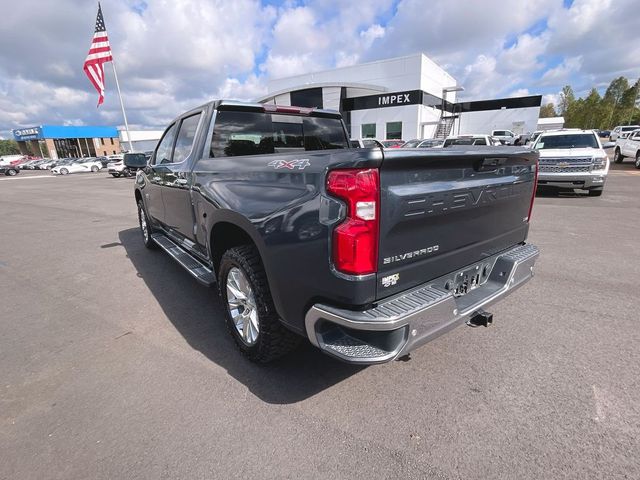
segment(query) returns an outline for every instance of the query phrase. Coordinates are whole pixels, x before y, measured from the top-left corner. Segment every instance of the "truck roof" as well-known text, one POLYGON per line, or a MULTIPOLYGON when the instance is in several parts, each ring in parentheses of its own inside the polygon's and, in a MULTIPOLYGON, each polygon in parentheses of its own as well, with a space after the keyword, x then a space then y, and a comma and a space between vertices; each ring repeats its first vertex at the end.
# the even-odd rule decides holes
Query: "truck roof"
POLYGON ((235 110, 239 109, 244 110, 261 112, 278 113, 292 115, 315 116, 322 117, 341 118, 341 114, 337 110, 321 109, 313 107, 303 107, 284 105, 267 104, 222 99, 218 100, 213 100, 192 110, 198 110, 210 106, 217 110, 235 110))

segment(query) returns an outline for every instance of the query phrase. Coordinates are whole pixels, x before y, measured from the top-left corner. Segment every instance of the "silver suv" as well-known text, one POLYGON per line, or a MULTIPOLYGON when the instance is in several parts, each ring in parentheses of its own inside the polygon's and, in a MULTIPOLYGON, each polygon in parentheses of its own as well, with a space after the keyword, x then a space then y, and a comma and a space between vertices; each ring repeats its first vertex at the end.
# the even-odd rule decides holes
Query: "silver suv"
POLYGON ((588 190, 590 196, 600 196, 603 190, 610 163, 597 135, 592 130, 567 129, 541 133, 533 145, 533 149, 539 151, 539 170, 538 185, 545 187, 552 187, 565 190, 582 189, 588 190))

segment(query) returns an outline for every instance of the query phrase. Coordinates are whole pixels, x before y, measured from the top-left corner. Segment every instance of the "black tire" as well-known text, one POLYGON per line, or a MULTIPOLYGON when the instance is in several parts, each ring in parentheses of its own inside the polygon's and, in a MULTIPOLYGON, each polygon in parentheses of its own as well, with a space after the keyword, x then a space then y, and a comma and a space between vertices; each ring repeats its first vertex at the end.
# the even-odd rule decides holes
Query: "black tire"
POLYGON ((18 174, 17 170, 13 169, 8 169, 5 174, 5 175, 10 176, 14 176, 18 174))
POLYGON ((640 152, 639 150, 636 154, 635 162, 634 164, 636 169, 640 169, 640 152))
POLYGON ((591 197, 598 197, 602 195, 603 191, 603 187, 596 187, 588 190, 588 195, 591 197))
POLYGON ((99 168, 95 165, 91 167, 91 172, 95 173, 99 171, 99 168))
POLYGON ((127 178, 130 177, 131 177, 131 171, 127 168, 126 167, 123 171, 123 176, 127 178))
POLYGON ((112 173, 111 175, 115 178, 121 177, 120 176, 120 174, 118 173, 112 173))
POLYGON ((617 148, 614 153, 614 162, 617 163, 622 163, 624 158, 624 157, 621 153, 620 149, 618 148, 617 148))
POLYGON ((227 250, 222 257, 220 264, 218 280, 219 291, 225 311, 225 323, 239 350, 250 360, 259 363, 267 363, 286 354, 295 348, 299 343, 300 337, 285 328, 280 321, 273 302, 264 268, 257 249, 252 245, 244 245, 227 250), (242 339, 235 326, 230 312, 226 285, 229 272, 234 267, 239 268, 243 273, 251 286, 258 314, 259 333, 254 345, 249 345, 242 339))
POLYGON ((65 168, 62 168, 61 170, 60 168, 60 174, 62 175, 66 175, 70 172, 65 168))
POLYGON ((139 225, 143 241, 146 248, 151 249, 156 249, 157 245, 151 236, 153 232, 153 230, 149 222, 143 202, 140 199, 137 204, 138 210, 139 225), (143 225, 143 219, 144 221, 144 225, 146 225, 146 231, 143 225))

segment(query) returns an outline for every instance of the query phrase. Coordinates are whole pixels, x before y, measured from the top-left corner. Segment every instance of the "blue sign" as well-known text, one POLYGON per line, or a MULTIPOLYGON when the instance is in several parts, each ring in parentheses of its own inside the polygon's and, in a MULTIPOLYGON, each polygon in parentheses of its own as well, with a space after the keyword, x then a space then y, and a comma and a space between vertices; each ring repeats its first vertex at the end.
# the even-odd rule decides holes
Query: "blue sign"
POLYGON ((28 128, 17 129, 13 130, 13 135, 15 140, 18 141, 39 140, 38 139, 43 139, 41 127, 32 127, 28 128))

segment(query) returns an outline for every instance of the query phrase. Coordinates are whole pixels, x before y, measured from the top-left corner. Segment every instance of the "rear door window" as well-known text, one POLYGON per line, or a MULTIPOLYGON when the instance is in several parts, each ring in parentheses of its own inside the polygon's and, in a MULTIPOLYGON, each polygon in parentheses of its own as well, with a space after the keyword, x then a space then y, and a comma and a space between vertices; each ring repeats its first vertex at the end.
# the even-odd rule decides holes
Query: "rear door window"
POLYGON ((341 120, 336 118, 310 117, 243 111, 218 110, 216 117, 210 149, 210 157, 219 157, 269 154, 302 151, 349 148, 348 141, 341 120))
POLYGON ((200 113, 184 118, 182 121, 175 145, 172 162, 175 163, 179 163, 183 161, 188 157, 192 150, 197 129, 200 120, 201 114, 200 113))

